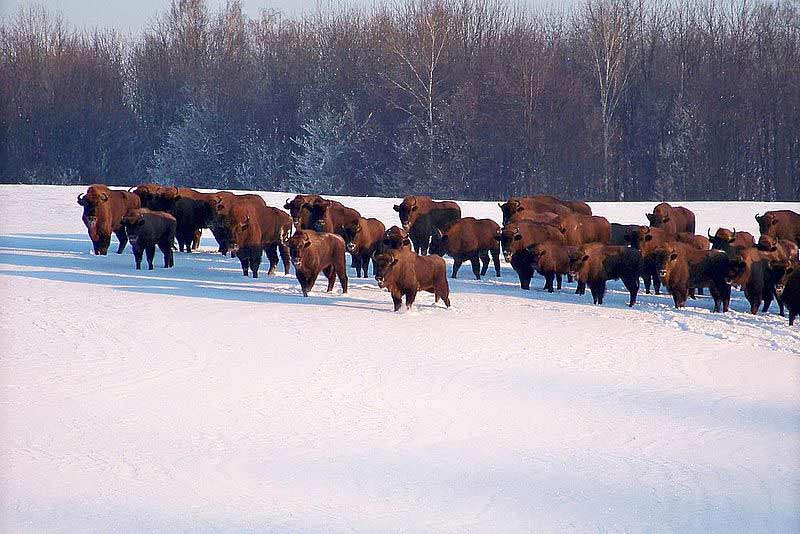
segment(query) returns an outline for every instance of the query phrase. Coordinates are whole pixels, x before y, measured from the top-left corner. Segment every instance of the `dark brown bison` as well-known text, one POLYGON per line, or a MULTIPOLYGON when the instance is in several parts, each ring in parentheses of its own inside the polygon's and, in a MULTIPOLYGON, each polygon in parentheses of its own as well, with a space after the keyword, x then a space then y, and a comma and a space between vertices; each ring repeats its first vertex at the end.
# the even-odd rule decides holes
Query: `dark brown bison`
POLYGON ((345 242, 339 235, 331 233, 319 233, 312 230, 299 230, 289 239, 288 245, 292 262, 295 266, 296 276, 304 296, 308 297, 308 292, 312 289, 320 272, 324 274, 328 281, 327 292, 331 292, 338 277, 343 293, 347 293, 348 287, 348 279, 346 269, 345 242))
POLYGON ((566 244, 564 234, 557 228, 548 224, 541 224, 525 221, 518 223, 510 223, 504 226, 495 238, 500 242, 505 260, 510 263, 512 267, 518 275, 522 289, 529 290, 534 271, 531 254, 528 249, 537 244, 551 241, 561 244, 566 244))
MULTIPOLYGON (((794 263, 798 262, 798 245, 791 241, 782 239, 778 239, 767 235, 761 235, 759 241, 757 248, 768 261, 766 268, 766 287, 765 292, 771 292, 775 295, 779 308, 780 315, 784 316, 785 312, 783 300, 777 295, 776 287, 784 274, 785 268, 794 263)), ((765 298, 762 311, 767 312, 771 303, 771 299, 765 298)))
POLYGON ((644 282, 646 294, 650 294, 651 282, 656 295, 660 294, 661 281, 659 275, 663 261, 664 251, 660 248, 666 243, 671 241, 675 238, 664 230, 647 226, 637 226, 635 231, 630 233, 627 240, 633 248, 640 250, 642 257, 642 277, 644 282))
POLYGON ((383 246, 384 250, 390 250, 411 249, 411 242, 408 233, 401 228, 395 225, 390 228, 384 233, 383 242, 383 246))
POLYGON ((283 262, 285 275, 290 273, 288 249, 286 243, 291 233, 292 224, 288 214, 278 209, 254 202, 243 202, 232 205, 224 219, 224 224, 230 231, 231 239, 230 243, 232 256, 236 255, 240 261, 244 276, 248 276, 248 271, 252 272, 254 278, 258 278, 258 273, 263 253, 266 252, 270 264, 268 275, 274 274, 278 263, 278 251, 283 262))
POLYGON ((695 216, 693 212, 683 207, 673 207, 666 203, 660 203, 654 208, 653 213, 646 214, 651 227, 662 229, 673 236, 680 232, 684 232, 695 233, 695 216))
POLYGON ((557 282, 557 289, 561 290, 562 282, 562 275, 570 273, 570 260, 569 247, 550 241, 529 246, 528 250, 532 258, 532 267, 542 275, 545 279, 545 284, 543 288, 549 292, 554 292, 553 283, 554 277, 557 282))
MULTIPOLYGON (((380 251, 383 247, 385 227, 378 219, 372 218, 360 218, 355 222, 350 222, 343 227, 343 232, 347 250, 353 258, 357 275, 359 277, 368 277, 368 268, 374 254, 380 251)), ((373 276, 377 271, 373 261, 373 276)))
POLYGON ((565 216, 574 213, 571 208, 557 203, 543 202, 535 197, 512 197, 504 203, 498 204, 503 215, 503 225, 526 218, 524 214, 542 214, 551 213, 560 216, 565 216))
POLYGON ((628 246, 630 243, 629 235, 630 235, 638 231, 638 225, 621 224, 617 223, 610 223, 611 231, 611 237, 608 243, 609 245, 628 246))
POLYGON ((794 242, 789 240, 776 238, 768 235, 761 235, 758 242, 757 248, 762 251, 767 252, 778 253, 782 258, 795 261, 799 259, 799 246, 794 242))
POLYGON ((407 231, 414 246, 415 251, 422 255, 427 255, 431 235, 437 230, 445 231, 453 223, 461 218, 461 210, 457 202, 447 201, 434 201, 428 196, 406 196, 401 204, 393 206, 394 210, 398 212, 403 229, 407 231))
POLYGON ((711 248, 717 250, 721 250, 726 252, 730 251, 732 247, 751 247, 755 246, 755 241, 752 234, 743 231, 737 232, 735 228, 731 230, 724 228, 719 228, 713 236, 710 233, 710 227, 707 232, 708 238, 711 244, 711 248))
POLYGON ((320 195, 296 195, 294 199, 287 199, 284 208, 289 211, 291 218, 296 229, 313 229, 311 223, 311 208, 314 203, 324 200, 320 195))
POLYGON ((775 291, 777 295, 788 309, 789 315, 789 325, 792 326, 796 317, 800 314, 800 264, 794 263, 787 266, 783 275, 776 285, 775 291))
POLYGON ((500 277, 500 243, 495 238, 500 230, 499 224, 490 219, 478 219, 467 217, 458 220, 445 231, 437 230, 431 238, 429 253, 441 256, 450 255, 454 259, 452 277, 457 278, 458 271, 463 262, 469 260, 471 264, 473 273, 478 280, 485 275, 489 267, 490 254, 494 264, 496 276, 500 277), (483 264, 481 269, 481 260, 483 264))
POLYGON ((214 221, 215 213, 212 193, 202 193, 189 188, 179 188, 175 186, 159 188, 156 194, 149 202, 150 210, 164 211, 173 215, 177 221, 176 239, 178 243, 179 252, 190 252, 198 248, 202 229, 211 227, 214 221))
POLYGON ((214 217, 211 226, 211 231, 218 243, 218 251, 224 255, 229 251, 234 244, 232 240, 232 235, 230 229, 225 222, 230 210, 234 205, 242 203, 250 203, 258 209, 266 208, 266 204, 261 196, 256 194, 235 194, 225 191, 221 191, 212 194, 207 201, 213 206, 214 217))
POLYGON ((759 230, 762 235, 766 235, 780 239, 791 240, 800 246, 800 214, 790 210, 779 210, 775 211, 769 211, 760 216, 757 214, 755 218, 759 225, 759 230))
POLYGON ((436 255, 427 257, 421 256, 410 250, 392 250, 380 254, 375 257, 377 272, 375 278, 380 288, 388 290, 391 294, 395 313, 401 309, 403 295, 406 300, 406 308, 410 309, 414 302, 418 291, 426 291, 434 294, 435 303, 441 298, 447 307, 451 305, 449 297, 449 287, 446 274, 446 265, 444 259, 436 255))
POLYGON ((608 243, 611 238, 611 227, 609 222, 604 217, 594 216, 586 216, 573 213, 559 218, 559 229, 564 234, 567 245, 574 246, 579 246, 590 242, 608 243))
POLYGON ((137 195, 140 199, 141 207, 151 209, 151 201, 156 197, 163 186, 153 183, 142 184, 128 190, 130 192, 137 195))
POLYGON ((628 307, 632 307, 635 303, 638 295, 641 258, 639 251, 629 247, 607 245, 605 246, 597 247, 574 263, 575 270, 572 274, 579 282, 589 287, 592 294, 594 304, 601 305, 603 304, 607 281, 621 279, 630 295, 628 307))
POLYGON ((755 247, 737 247, 727 253, 731 265, 728 277, 732 285, 741 288, 750 305, 751 314, 757 314, 763 301, 764 311, 768 310, 775 295, 774 285, 778 281, 772 280, 770 269, 770 261, 777 258, 776 254, 762 252, 755 247))
POLYGON ((132 248, 135 260, 135 265, 137 270, 141 269, 142 256, 145 252, 149 270, 153 270, 153 263, 156 245, 160 249, 164 257, 164 268, 174 267, 174 260, 172 247, 177 226, 177 222, 173 216, 167 213, 141 208, 130 210, 122 220, 122 225, 126 232, 132 248))
POLYGON ((690 289, 695 288, 708 287, 714 302, 713 312, 727 312, 729 308, 731 288, 732 265, 729 256, 721 251, 711 250, 698 250, 690 245, 675 241, 665 243, 661 248, 664 250, 663 263, 659 273, 662 280, 672 294, 675 307, 680 308, 684 307, 690 294, 690 289))
POLYGON ((107 186, 100 184, 89 185, 86 194, 78 194, 77 203, 83 207, 82 219, 88 231, 89 236, 92 242, 95 255, 106 255, 110 244, 111 234, 113 233, 117 236, 119 243, 117 254, 121 254, 124 250, 128 240, 125 230, 121 223, 122 219, 129 210, 140 208, 141 204, 139 196, 126 191, 110 190, 107 186))
POLYGON ((361 216, 357 210, 347 207, 338 202, 329 200, 319 200, 312 204, 310 223, 315 231, 320 232, 325 232, 336 233, 344 238, 344 227, 348 225, 357 224, 361 216))

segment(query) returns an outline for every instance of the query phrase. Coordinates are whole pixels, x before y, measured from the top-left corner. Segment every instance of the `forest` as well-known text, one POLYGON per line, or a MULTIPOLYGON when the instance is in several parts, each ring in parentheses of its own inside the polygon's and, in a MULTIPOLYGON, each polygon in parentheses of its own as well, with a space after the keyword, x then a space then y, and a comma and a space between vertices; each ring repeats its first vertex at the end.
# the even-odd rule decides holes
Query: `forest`
POLYGON ((150 181, 181 186, 379 196, 427 194, 440 198, 489 200, 542 192, 589 200, 800 200, 800 1, 788 0, 587 0, 570 10, 524 8, 498 0, 404 0, 368 8, 331 5, 299 18, 266 9, 257 18, 246 16, 236 0, 215 11, 203 0, 176 0, 137 35, 125 35, 103 28, 88 30, 70 27, 59 14, 40 6, 23 8, 0 25, 0 183, 131 185, 150 181))

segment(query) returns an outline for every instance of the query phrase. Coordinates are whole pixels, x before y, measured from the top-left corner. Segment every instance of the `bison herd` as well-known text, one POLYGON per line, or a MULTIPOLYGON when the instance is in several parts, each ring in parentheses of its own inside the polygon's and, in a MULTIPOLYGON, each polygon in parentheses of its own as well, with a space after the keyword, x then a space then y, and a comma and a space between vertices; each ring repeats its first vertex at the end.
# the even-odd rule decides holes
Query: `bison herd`
POLYGON ((602 305, 608 280, 621 280, 630 295, 629 306, 635 305, 642 279, 646 293, 660 294, 663 285, 679 309, 706 288, 713 299, 715 312, 728 312, 732 288, 743 290, 752 314, 768 310, 775 299, 782 317, 788 307, 790 326, 800 311, 800 215, 790 210, 772 211, 756 216, 760 231, 759 239, 746 232, 721 228, 704 236, 695 234, 695 215, 691 210, 662 203, 646 214, 650 226, 616 224, 594 214, 586 202, 564 201, 549 195, 513 197, 500 205, 503 226, 490 219, 463 217, 456 201, 437 202, 426 196, 407 196, 394 208, 402 224, 388 229, 376 218, 365 218, 356 210, 317 195, 299 195, 287 200, 282 210, 267 205, 259 195, 225 192, 205 193, 186 188, 144 184, 126 191, 112 190, 104 185, 93 185, 77 197, 95 254, 106 255, 112 232, 119 239, 119 254, 130 240, 138 270, 144 254, 152 270, 156 246, 163 252, 165 268, 172 267, 175 240, 179 251, 190 252, 198 247, 202 230, 210 229, 219 245, 219 252, 238 257, 244 275, 257 277, 264 252, 269 260, 269 276, 275 273, 280 259, 287 275, 292 263, 304 297, 313 287, 320 272, 325 275, 331 292, 337 279, 344 293, 349 289, 345 253, 349 252, 357 277, 368 277, 369 265, 379 286, 390 292, 396 312, 404 305, 411 307, 419 290, 433 293, 435 300, 451 306, 444 255, 454 258, 451 276, 456 279, 461 265, 468 260, 478 281, 493 265, 494 275, 500 277, 500 253, 516 272, 522 289, 528 289, 536 271, 545 278, 544 290, 561 289, 564 275, 577 284, 576 294, 583 294, 588 286, 595 304, 602 305))

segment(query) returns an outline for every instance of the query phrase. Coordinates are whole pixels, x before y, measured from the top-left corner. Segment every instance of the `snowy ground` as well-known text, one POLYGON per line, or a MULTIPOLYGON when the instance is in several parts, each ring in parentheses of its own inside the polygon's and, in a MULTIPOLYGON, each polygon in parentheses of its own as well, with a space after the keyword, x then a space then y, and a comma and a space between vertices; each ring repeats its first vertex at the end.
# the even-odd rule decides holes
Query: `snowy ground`
MULTIPOLYGON (((551 295, 538 290, 522 291, 512 270, 504 264, 502 279, 464 280, 451 282, 452 310, 433 306, 430 294, 421 294, 415 313, 392 314, 390 298, 371 280, 351 279, 351 294, 324 294, 321 281, 310 298, 303 300, 294 277, 243 278, 236 261, 212 254, 213 238, 204 235, 204 253, 176 254, 176 269, 163 270, 158 252, 155 272, 134 271, 130 248, 122 256, 94 257, 74 198, 84 188, 3 186, 0 190, 0 526, 2 532, 785 532, 800 531, 800 330, 775 314, 749 316, 742 295, 736 293, 731 314, 712 314, 706 297, 677 312, 668 296, 642 296, 633 310, 619 284, 601 308, 567 290, 551 295)), ((684 203, 697 213, 699 234, 722 225, 757 233, 754 213, 800 205, 751 203, 684 203)), ((595 204, 593 210, 615 222, 640 223, 653 203, 595 204)), ((395 225, 391 199, 344 199, 345 203, 395 225)), ((463 215, 499 217, 496 203, 463 203, 463 215)), ((288 194, 267 193, 268 204, 281 205, 288 194)))

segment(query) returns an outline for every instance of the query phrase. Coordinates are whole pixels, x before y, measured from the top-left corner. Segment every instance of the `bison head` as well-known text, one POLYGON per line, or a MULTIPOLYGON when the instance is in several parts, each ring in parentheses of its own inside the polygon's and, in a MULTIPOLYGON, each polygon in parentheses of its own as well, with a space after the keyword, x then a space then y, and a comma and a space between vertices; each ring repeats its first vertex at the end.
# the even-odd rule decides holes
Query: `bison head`
POLYGON ((328 219, 328 211, 332 203, 330 200, 324 200, 318 201, 310 205, 311 213, 311 217, 310 219, 313 229, 318 232, 331 232, 335 229, 329 227, 330 225, 328 219))
POLYGON ((408 232, 414 225, 419 217, 420 213, 418 202, 416 196, 406 196, 400 205, 394 205, 393 208, 398 213, 403 229, 408 232))
POLYGON ((778 241, 775 237, 768 235, 762 234, 759 239, 757 246, 758 249, 765 252, 776 252, 778 249, 778 241))
POLYGON ((297 269, 301 268, 304 262, 304 257, 312 243, 309 233, 306 231, 298 231, 286 242, 289 249, 291 262, 297 269))
POLYGON ((505 226, 493 237, 500 242, 504 257, 505 260, 510 263, 514 253, 518 252, 519 243, 522 239, 519 226, 518 224, 514 223, 505 226))
POLYGON ((755 218, 759 225, 759 230, 762 235, 768 235, 772 232, 772 227, 778 224, 778 220, 773 213, 767 212, 762 216, 756 215, 755 218))
POLYGON ((383 244, 386 249, 394 249, 411 248, 411 242, 407 232, 397 226, 393 226, 384 232, 383 244))
POLYGON ((377 254, 373 256, 374 263, 376 271, 375 279, 381 289, 385 288, 388 279, 394 266, 398 263, 398 256, 396 252, 387 252, 385 253, 377 254))
POLYGON ((132 210, 122 219, 121 223, 125 230, 131 246, 135 248, 139 239, 140 235, 145 229, 145 225, 146 221, 143 213, 137 210, 132 210))
POLYGON ((447 246, 449 242, 449 238, 447 234, 442 232, 440 229, 436 229, 436 230, 431 236, 431 240, 429 246, 429 253, 441 256, 444 256, 447 252, 447 246))
POLYGON ((357 255, 361 248, 361 243, 359 238, 361 237, 362 229, 360 221, 352 221, 342 227, 342 232, 346 245, 347 251, 357 255))

